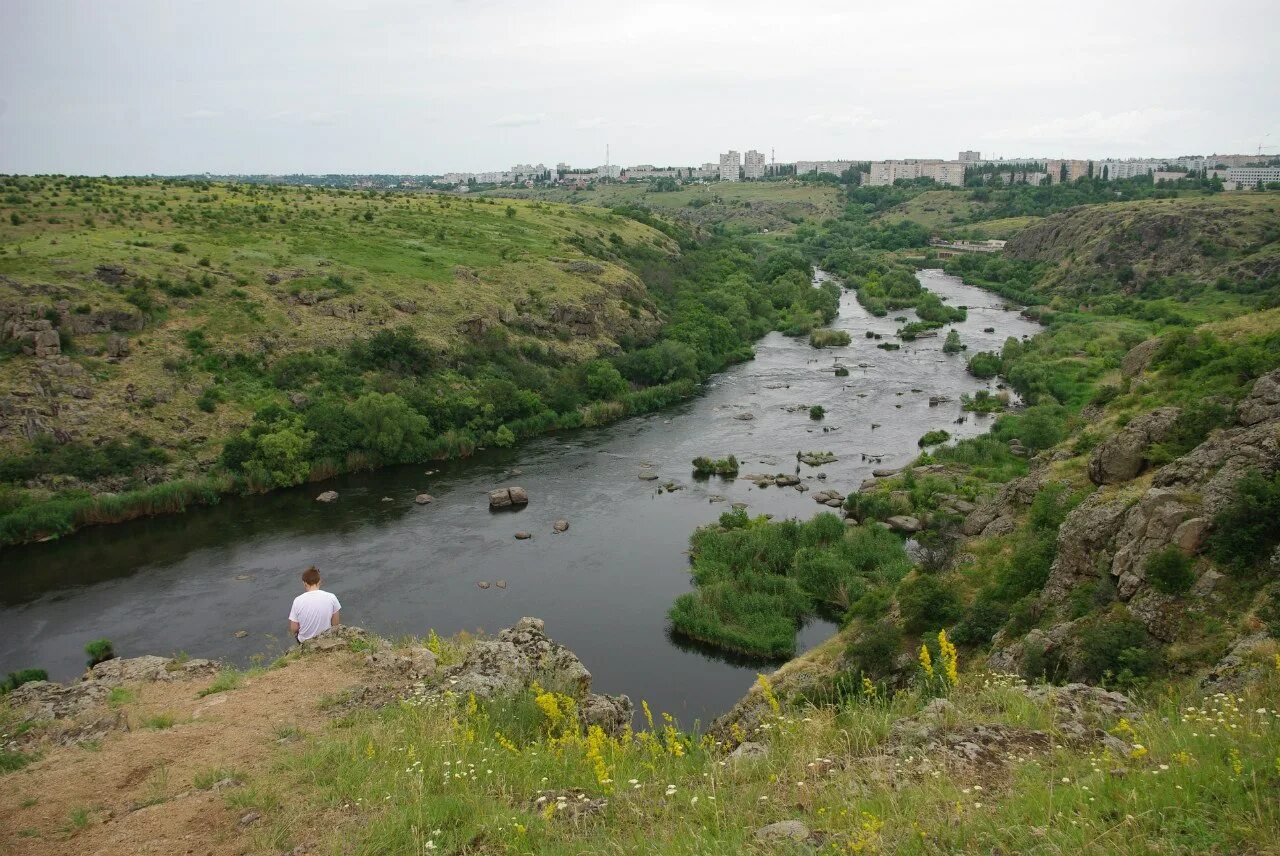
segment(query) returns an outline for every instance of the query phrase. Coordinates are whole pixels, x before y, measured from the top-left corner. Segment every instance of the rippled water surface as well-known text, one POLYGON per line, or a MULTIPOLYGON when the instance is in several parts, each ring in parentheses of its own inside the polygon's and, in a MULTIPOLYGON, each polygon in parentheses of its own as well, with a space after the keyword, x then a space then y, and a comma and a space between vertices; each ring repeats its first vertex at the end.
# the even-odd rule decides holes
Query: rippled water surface
MULTIPOLYGON (((667 634, 665 613, 675 597, 689 588, 687 549, 690 532, 742 500, 755 513, 809 517, 820 509, 809 496, 789 488, 757 488, 749 481, 694 481, 689 462, 694 456, 737 454, 745 472, 794 471, 797 450, 831 450, 840 461, 802 472, 813 483, 853 491, 874 467, 903 464, 919 453, 915 441, 930 428, 968 437, 986 430, 990 417, 971 417, 958 426, 959 395, 985 386, 964 372, 965 355, 943 355, 941 336, 904 344, 897 353, 878 350, 866 330, 891 336, 900 322, 868 316, 849 292, 832 327, 851 332, 851 347, 819 351, 774 332, 757 344, 757 358, 717 376, 701 397, 665 411, 599 428, 552 436, 440 466, 407 466, 353 475, 265 496, 236 498, 182 515, 90 529, 64 540, 0 553, 0 671, 36 665, 65 680, 82 670, 84 642, 106 636, 122 656, 176 651, 244 663, 254 654, 284 649, 286 615, 303 567, 316 563, 343 604, 343 620, 388 635, 499 629, 528 614, 545 619, 549 635, 573 648, 594 675, 597 691, 631 694, 691 725, 725 711, 746 690, 761 664, 732 662, 676 641, 667 634), (510 483, 526 487, 532 502, 521 511, 491 513, 486 491, 510 483), (787 406, 817 404, 828 412, 820 423, 787 406), (331 506, 313 501, 326 488, 341 493, 331 506), (637 478, 647 463, 663 478, 657 483, 637 478), (836 358, 850 369, 849 377, 837 378, 829 369, 836 358), (571 523, 568 533, 552 534, 552 523, 562 517, 571 523), (685 487, 669 494, 656 487, 671 478, 685 487), (948 395, 954 401, 930 408, 930 395, 948 395), (417 507, 412 498, 425 491, 437 500, 417 507), (512 538, 519 529, 534 533, 528 542, 512 538), (864 462, 862 455, 883 456, 883 464, 864 462), (480 590, 477 581, 507 583, 480 590)), ((956 326, 970 352, 997 349, 1007 336, 1032 335, 1036 325, 1001 307, 999 299, 937 271, 924 271, 922 282, 953 305, 969 305, 968 321, 956 326)), ((834 628, 823 621, 801 629, 802 648, 821 642, 834 628)))

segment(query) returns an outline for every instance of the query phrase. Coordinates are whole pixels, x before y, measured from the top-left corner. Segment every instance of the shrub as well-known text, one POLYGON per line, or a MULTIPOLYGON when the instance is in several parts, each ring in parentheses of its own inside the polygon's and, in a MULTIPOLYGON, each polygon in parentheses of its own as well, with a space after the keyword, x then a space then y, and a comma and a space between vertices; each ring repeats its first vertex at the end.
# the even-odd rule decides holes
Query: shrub
POLYGON ((730 455, 725 459, 712 459, 705 457, 700 457, 693 459, 692 464, 696 473, 703 475, 737 475, 739 471, 739 464, 735 456, 730 455))
POLYGON ((906 631, 913 633, 918 633, 940 629, 957 620, 962 615, 962 607, 954 588, 935 575, 919 574, 900 586, 897 593, 897 600, 906 631))
POLYGON ((585 383, 587 391, 592 398, 604 401, 609 401, 622 397, 629 389, 628 384, 615 365, 605 360, 597 360, 587 364, 585 376, 585 383))
POLYGON ((820 405, 814 405, 809 408, 809 417, 813 420, 820 420, 824 418, 825 414, 825 408, 820 405))
POLYGON ((1145 566, 1145 576, 1147 581, 1160 592, 1173 595, 1182 594, 1189 590, 1194 583, 1196 578, 1193 568, 1193 561, 1175 545, 1170 545, 1149 557, 1145 566))
POLYGON ((49 680, 46 670, 35 668, 28 668, 8 673, 6 677, 0 680, 0 696, 26 683, 49 680))
POLYGON ((950 635, 957 644, 976 645, 985 644, 991 640, 1008 619, 1009 611, 1006 607, 989 599, 979 598, 969 607, 950 635))
POLYGON ((954 329, 949 331, 946 338, 942 349, 944 353, 949 354, 959 353, 963 347, 958 332, 954 329))
POLYGON ((1070 665, 1072 678, 1095 682, 1109 679, 1120 686, 1131 684, 1134 680, 1154 673, 1160 664, 1160 653, 1142 623, 1121 609, 1089 621, 1078 631, 1078 653, 1070 665))
POLYGON ((84 650, 88 658, 87 665, 91 667, 99 663, 112 659, 116 656, 112 643, 106 639, 99 639, 87 643, 84 650))
POLYGON ((1253 469, 1237 482, 1235 499, 1214 518, 1214 533, 1209 537, 1208 548, 1214 559, 1241 574, 1260 566, 1280 541, 1280 472, 1268 478, 1253 469))
POLYGON ((874 679, 884 677, 892 673, 895 667, 895 662, 903 647, 903 635, 897 624, 890 620, 884 619, 868 626, 861 628, 846 647, 846 656, 852 669, 874 679))
POLYGON ((970 374, 979 379, 988 379, 996 376, 1000 372, 1001 364, 999 356, 992 352, 980 352, 973 355, 967 363, 967 369, 970 374))
POLYGON ((174 253, 181 254, 185 254, 189 252, 189 248, 188 245, 182 242, 174 242, 171 248, 174 253))
POLYGON ((946 430, 936 429, 926 432, 918 441, 918 447, 923 447, 941 444, 949 439, 950 435, 946 430))

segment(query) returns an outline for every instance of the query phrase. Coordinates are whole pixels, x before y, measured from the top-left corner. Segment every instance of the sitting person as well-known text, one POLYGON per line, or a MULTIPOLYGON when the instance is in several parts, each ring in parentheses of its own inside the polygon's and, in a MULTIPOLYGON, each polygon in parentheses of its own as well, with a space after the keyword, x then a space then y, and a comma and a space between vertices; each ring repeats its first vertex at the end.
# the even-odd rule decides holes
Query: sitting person
POLYGON ((341 606, 336 596, 320 588, 322 581, 319 571, 314 565, 306 569, 301 576, 306 590, 294 599, 289 615, 289 625, 290 633, 299 643, 314 637, 330 627, 337 627, 340 623, 340 612, 341 606))

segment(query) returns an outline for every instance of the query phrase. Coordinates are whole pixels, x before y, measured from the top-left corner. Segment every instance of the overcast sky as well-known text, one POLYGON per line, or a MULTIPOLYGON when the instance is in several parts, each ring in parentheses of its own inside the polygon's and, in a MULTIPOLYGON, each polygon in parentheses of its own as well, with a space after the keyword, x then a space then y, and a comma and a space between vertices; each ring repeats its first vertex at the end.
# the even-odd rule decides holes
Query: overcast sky
POLYGON ((971 3, 912 0, 782 0, 774 3, 617 0, 274 1, 270 0, 0 0, 0 172, 123 173, 433 172, 506 168, 519 161, 596 166, 611 143, 613 163, 695 164, 714 159, 721 150, 776 149, 776 159, 954 157, 960 149, 980 149, 984 155, 1087 157, 1255 152, 1260 142, 1280 154, 1280 13, 1274 0, 971 3))

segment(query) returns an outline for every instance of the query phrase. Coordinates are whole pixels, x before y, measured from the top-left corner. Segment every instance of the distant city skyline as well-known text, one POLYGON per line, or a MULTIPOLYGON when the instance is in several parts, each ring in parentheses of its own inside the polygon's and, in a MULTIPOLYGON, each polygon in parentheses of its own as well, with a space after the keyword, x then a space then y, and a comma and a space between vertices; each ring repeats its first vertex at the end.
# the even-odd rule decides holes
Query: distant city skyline
POLYGON ((1225 0, 1207 12, 1201 3, 1136 1, 1125 6, 1120 27, 1112 4, 1083 0, 1065 14, 1057 5, 998 1, 970 13, 949 3, 915 0, 889 8, 810 0, 780 6, 752 1, 637 5, 555 0, 531 10, 511 0, 471 3, 382 0, 174 3, 165 0, 10 0, 0 7, 0 172, 144 173, 435 173, 491 170, 529 161, 599 166, 610 144, 612 164, 701 165, 725 150, 776 152, 779 163, 812 158, 877 160, 948 158, 972 148, 988 156, 1093 159, 1280 151, 1280 112, 1265 94, 1280 91, 1273 4, 1259 0, 1225 0))

